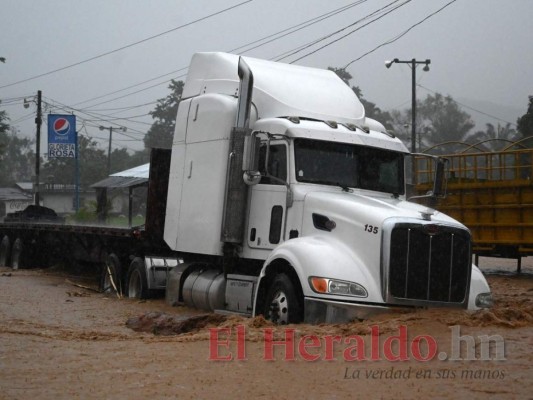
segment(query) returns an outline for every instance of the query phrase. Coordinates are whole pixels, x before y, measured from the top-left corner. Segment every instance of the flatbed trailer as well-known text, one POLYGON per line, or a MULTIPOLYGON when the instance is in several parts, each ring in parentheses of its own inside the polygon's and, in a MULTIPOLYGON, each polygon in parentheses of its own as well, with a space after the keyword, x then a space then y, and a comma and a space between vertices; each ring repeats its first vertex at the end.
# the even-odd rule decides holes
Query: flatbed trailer
POLYGON ((151 167, 148 185, 146 221, 144 225, 135 227, 118 227, 105 225, 105 223, 88 225, 65 224, 61 222, 48 222, 17 220, 0 223, 0 266, 7 266, 16 269, 22 267, 45 267, 61 262, 72 265, 79 263, 89 264, 101 275, 101 290, 116 289, 120 294, 132 262, 137 257, 142 258, 146 253, 169 254, 170 250, 163 240, 164 213, 166 202, 166 192, 168 184, 168 171, 170 160, 170 150, 154 149, 151 155, 151 167))
MULTIPOLYGON (((533 149, 522 149, 487 152, 451 154, 441 156, 449 160, 449 174, 447 182, 447 194, 445 198, 438 199, 435 208, 464 223, 471 231, 476 265, 480 256, 511 258, 517 259, 517 270, 521 271, 521 258, 533 255, 533 149)), ((426 193, 431 187, 431 165, 420 159, 416 171, 417 181, 416 190, 418 194, 426 193)))

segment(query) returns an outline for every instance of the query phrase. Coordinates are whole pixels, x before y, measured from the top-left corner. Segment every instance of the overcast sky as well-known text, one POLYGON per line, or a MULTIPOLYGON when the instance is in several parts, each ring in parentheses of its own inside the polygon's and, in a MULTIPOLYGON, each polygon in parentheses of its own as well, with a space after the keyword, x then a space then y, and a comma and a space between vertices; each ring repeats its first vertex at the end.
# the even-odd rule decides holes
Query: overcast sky
MULTIPOLYGON (((457 0, 444 8, 452 0, 321 0, 46 0, 2 0, 0 17, 0 56, 7 60, 0 64, 0 110, 5 110, 22 135, 35 136, 35 104, 26 110, 22 104, 25 97, 31 101, 40 89, 46 103, 45 112, 70 112, 74 107, 82 132, 106 144, 108 135, 97 128, 101 125, 127 126, 127 133, 114 135, 114 147, 142 148, 142 138, 152 120, 147 114, 154 106, 156 100, 168 95, 168 79, 184 79, 191 54, 201 51, 229 51, 247 45, 236 53, 267 59, 276 59, 316 40, 344 29, 325 40, 287 57, 282 61, 321 68, 344 66, 412 28, 403 37, 374 51, 349 65, 348 70, 353 76, 352 84, 361 87, 364 97, 386 110, 409 108, 411 99, 411 71, 407 65, 395 64, 388 70, 384 65, 385 59, 431 59, 430 72, 417 68, 418 98, 426 98, 429 90, 451 95, 457 101, 504 120, 493 119, 466 109, 475 119, 493 123, 516 122, 516 118, 525 113, 529 95, 533 95, 533 78, 531 72, 533 61, 533 0, 457 0), (324 15, 342 7, 347 7, 336 15, 249 51, 250 43, 324 15), (391 12, 367 17, 380 9, 391 12), (57 69, 61 71, 30 79, 57 69), (84 61, 109 52, 113 53, 88 61, 84 61), (174 29, 200 19, 190 25, 174 29)), ((43 138, 43 153, 47 149, 43 138)))

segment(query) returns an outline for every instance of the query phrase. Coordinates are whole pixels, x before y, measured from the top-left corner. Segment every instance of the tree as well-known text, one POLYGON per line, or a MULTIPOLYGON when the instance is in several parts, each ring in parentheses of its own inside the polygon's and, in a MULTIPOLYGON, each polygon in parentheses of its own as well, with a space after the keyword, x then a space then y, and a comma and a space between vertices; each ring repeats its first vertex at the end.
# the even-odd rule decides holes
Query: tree
POLYGON ((468 132, 475 126, 469 114, 461 110, 451 96, 444 96, 437 92, 435 95, 428 95, 425 100, 417 105, 417 114, 421 120, 421 124, 417 122, 418 132, 423 132, 427 139, 432 144, 436 144, 449 141, 461 141, 465 139, 468 132))
MULTIPOLYGON (((527 112, 523 116, 518 119, 517 123, 517 127, 518 131, 522 136, 522 138, 533 137, 533 96, 529 96, 529 102, 527 112)), ((528 140, 529 147, 533 147, 533 140, 528 140)))
POLYGON ((0 111, 0 156, 2 156, 3 155, 6 148, 6 143, 7 141, 6 137, 9 130, 8 117, 6 112, 4 111, 0 111))
POLYGON ((31 181, 31 178, 34 173, 35 158, 35 154, 32 148, 34 141, 28 138, 24 138, 20 137, 19 133, 16 129, 9 126, 7 114, 3 110, 0 114, 0 162, 2 166, 0 169, 0 186, 9 186, 16 182, 27 181, 31 181))
POLYGON ((496 128, 493 124, 487 123, 484 131, 477 131, 473 134, 468 136, 468 143, 475 144, 479 144, 476 148, 488 151, 497 151, 509 146, 510 142, 518 141, 518 134, 515 129, 511 129, 511 124, 507 122, 506 126, 500 126, 500 123, 496 128))
POLYGON ((119 149, 114 149, 111 154, 111 174, 133 168, 146 163, 150 161, 148 160, 143 162, 142 158, 139 153, 145 154, 142 152, 136 152, 131 156, 126 148, 121 148, 119 149))
POLYGON ((183 90, 184 82, 182 81, 171 80, 171 84, 167 87, 172 91, 169 95, 163 99, 159 99, 154 111, 151 111, 150 114, 155 121, 147 133, 144 139, 145 148, 171 148, 177 111, 183 90))
MULTIPOLYGON (((398 137, 400 138, 407 148, 411 149, 411 125, 412 121, 410 108, 405 110, 394 110, 390 111, 391 121, 390 123, 392 132, 398 137)), ((416 149, 421 150, 431 146, 431 144, 424 132, 427 131, 427 127, 423 125, 423 121, 419 113, 417 115, 417 137, 416 135, 417 140, 416 149)))
MULTIPOLYGON (((98 148, 97 142, 81 135, 78 138, 79 151, 80 179, 80 185, 86 188, 95 183, 107 177, 107 155, 105 151, 98 148)), ((41 174, 43 182, 49 181, 60 184, 75 184, 75 159, 71 158, 53 158, 48 160, 42 168, 41 174)))
POLYGON ((365 99, 363 95, 362 90, 357 86, 351 86, 350 82, 353 77, 350 73, 343 68, 328 67, 329 70, 334 72, 352 89, 359 99, 364 106, 365 112, 366 117, 374 119, 381 123, 388 129, 392 129, 392 117, 390 113, 382 111, 376 104, 365 99))

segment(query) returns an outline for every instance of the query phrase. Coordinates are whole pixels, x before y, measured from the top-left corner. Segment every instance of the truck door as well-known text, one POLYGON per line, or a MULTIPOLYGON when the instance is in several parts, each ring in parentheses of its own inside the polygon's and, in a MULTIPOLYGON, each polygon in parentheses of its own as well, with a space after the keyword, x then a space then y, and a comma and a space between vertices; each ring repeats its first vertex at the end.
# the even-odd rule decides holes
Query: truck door
POLYGON ((250 196, 250 212, 247 233, 248 244, 250 248, 265 249, 272 249, 284 240, 284 235, 286 215, 286 208, 287 188, 283 182, 287 182, 288 173, 287 146, 286 142, 271 142, 269 150, 267 165, 265 161, 267 158, 267 143, 261 143, 259 166, 260 171, 263 176, 259 184, 251 187, 250 196), (265 176, 267 172, 267 168, 269 173, 273 178, 265 176))

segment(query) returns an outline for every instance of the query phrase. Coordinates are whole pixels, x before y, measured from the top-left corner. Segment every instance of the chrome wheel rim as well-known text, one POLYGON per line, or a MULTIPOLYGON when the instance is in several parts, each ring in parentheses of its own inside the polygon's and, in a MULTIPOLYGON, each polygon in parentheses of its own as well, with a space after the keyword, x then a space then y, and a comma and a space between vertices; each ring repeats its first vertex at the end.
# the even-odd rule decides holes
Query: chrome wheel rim
POLYGON ((275 295, 270 305, 270 319, 275 323, 284 325, 289 323, 289 305, 286 294, 280 290, 275 295))

